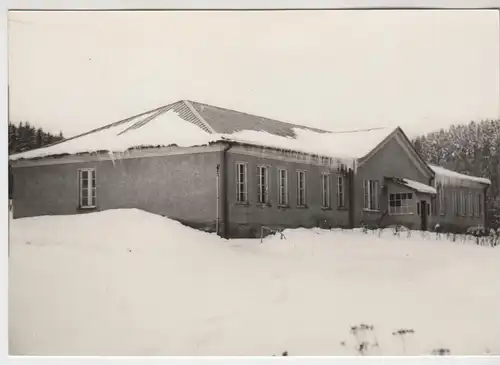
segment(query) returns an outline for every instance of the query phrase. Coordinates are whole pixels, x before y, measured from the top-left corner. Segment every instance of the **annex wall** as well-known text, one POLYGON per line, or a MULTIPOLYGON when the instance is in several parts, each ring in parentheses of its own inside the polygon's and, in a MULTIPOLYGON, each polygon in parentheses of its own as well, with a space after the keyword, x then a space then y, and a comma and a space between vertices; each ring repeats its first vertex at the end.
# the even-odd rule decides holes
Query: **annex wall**
POLYGON ((14 218, 44 215, 57 215, 74 214, 87 211, 79 208, 78 170, 82 168, 94 168, 96 172, 96 184, 97 208, 90 211, 97 211, 109 209, 135 208, 166 216, 202 227, 210 227, 215 225, 216 215, 216 167, 220 162, 220 152, 214 151, 202 153, 190 153, 162 156, 128 158, 112 160, 86 161, 75 163, 63 163, 35 166, 19 166, 13 168, 14 178, 14 218))

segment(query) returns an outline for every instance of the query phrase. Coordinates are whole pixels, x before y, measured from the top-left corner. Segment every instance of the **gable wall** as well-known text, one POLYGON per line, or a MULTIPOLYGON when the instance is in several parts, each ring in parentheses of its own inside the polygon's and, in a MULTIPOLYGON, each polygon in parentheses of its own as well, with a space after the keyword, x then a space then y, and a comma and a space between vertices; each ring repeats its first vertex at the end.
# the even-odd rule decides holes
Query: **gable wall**
MULTIPOLYGON (((365 179, 374 180, 378 180, 381 188, 384 184, 384 177, 397 177, 406 178, 429 185, 430 175, 417 168, 417 162, 401 145, 407 143, 401 136, 396 135, 380 149, 357 169, 354 185, 355 185, 354 197, 355 205, 355 221, 357 226, 363 222, 367 224, 378 222, 381 218, 383 213, 387 211, 387 201, 388 197, 387 192, 380 188, 380 206, 381 210, 378 212, 372 212, 364 211, 364 195, 363 182, 365 179)), ((387 214, 381 224, 392 224, 395 219, 387 219, 387 214)))

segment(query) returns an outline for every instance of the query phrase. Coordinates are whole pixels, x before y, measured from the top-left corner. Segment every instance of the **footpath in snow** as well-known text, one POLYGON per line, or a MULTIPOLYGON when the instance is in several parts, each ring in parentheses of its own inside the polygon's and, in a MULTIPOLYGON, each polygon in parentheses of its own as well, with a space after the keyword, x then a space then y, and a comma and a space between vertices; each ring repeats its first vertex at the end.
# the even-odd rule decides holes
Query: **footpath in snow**
POLYGON ((434 354, 471 355, 500 354, 500 253, 500 249, 435 239, 435 235, 423 236, 419 233, 397 237, 389 229, 381 235, 357 231, 291 230, 285 232, 286 241, 275 235, 264 240, 226 240, 185 227, 174 221, 138 210, 116 210, 73 216, 51 216, 10 220, 9 291, 9 351, 11 355, 246 355, 269 356, 287 351, 289 355, 426 355, 434 354))

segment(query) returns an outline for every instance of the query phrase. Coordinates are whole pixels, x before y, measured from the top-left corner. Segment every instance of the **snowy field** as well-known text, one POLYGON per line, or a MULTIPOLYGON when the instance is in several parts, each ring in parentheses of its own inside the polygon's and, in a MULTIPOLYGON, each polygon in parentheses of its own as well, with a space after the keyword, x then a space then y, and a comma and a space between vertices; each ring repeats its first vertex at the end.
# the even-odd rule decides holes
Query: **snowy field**
POLYGON ((456 355, 500 355, 500 249, 438 240, 414 232, 411 237, 396 237, 389 230, 381 236, 354 231, 293 230, 285 232, 286 240, 270 236, 261 244, 259 240, 223 240, 214 235, 199 232, 162 217, 136 210, 117 210, 74 216, 38 217, 11 221, 9 284, 9 346, 11 355, 281 355, 285 350, 291 355, 429 355, 438 350, 456 355))

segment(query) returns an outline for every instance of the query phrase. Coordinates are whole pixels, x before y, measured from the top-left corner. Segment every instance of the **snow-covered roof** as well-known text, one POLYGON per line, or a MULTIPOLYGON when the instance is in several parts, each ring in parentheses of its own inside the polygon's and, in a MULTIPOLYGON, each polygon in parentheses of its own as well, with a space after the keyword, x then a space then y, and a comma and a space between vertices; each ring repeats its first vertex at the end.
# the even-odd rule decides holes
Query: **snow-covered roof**
POLYGON ((175 145, 183 147, 206 145, 220 140, 227 140, 307 153, 352 161, 365 156, 387 137, 394 129, 380 128, 353 131, 333 132, 276 121, 241 113, 244 117, 239 118, 237 126, 232 129, 228 127, 231 121, 227 119, 239 113, 231 110, 227 116, 221 112, 222 108, 204 106, 188 101, 180 101, 109 125, 46 147, 9 156, 11 160, 36 158, 60 155, 102 151, 117 153, 136 147, 166 146, 175 145), (202 113, 210 117, 211 124, 203 117, 202 113), (224 120, 215 122, 217 116, 224 120), (248 123, 248 129, 244 128, 248 123))
POLYGON ((391 180, 397 183, 405 186, 417 192, 427 194, 437 194, 437 192, 435 188, 429 185, 416 181, 405 178, 391 178, 391 180))
POLYGON ((133 147, 148 146, 167 146, 175 144, 182 147, 207 144, 213 139, 211 135, 195 125, 180 118, 175 112, 171 110, 156 117, 143 125, 136 126, 152 114, 150 113, 134 118, 127 122, 113 126, 50 146, 17 154, 10 156, 11 160, 52 156, 56 155, 103 151, 116 152, 123 152, 133 147))
POLYGON ((437 194, 437 192, 435 188, 429 185, 422 183, 418 181, 407 179, 405 178, 391 177, 390 180, 395 182, 395 183, 403 185, 419 193, 430 194, 437 194))
POLYGON ((246 130, 233 133, 229 135, 225 135, 227 139, 242 143, 249 142, 255 144, 272 147, 312 153, 336 158, 349 159, 357 159, 365 156, 389 135, 393 131, 384 128, 376 129, 347 132, 338 132, 318 133, 314 131, 297 128, 293 128, 296 137, 287 137, 277 136, 266 132, 246 130))
POLYGON ((463 182, 473 182, 487 185, 491 185, 491 180, 487 179, 487 178, 471 176, 455 172, 456 171, 449 170, 439 166, 429 164, 430 168, 435 172, 435 179, 437 183, 452 184, 459 184, 463 182))

